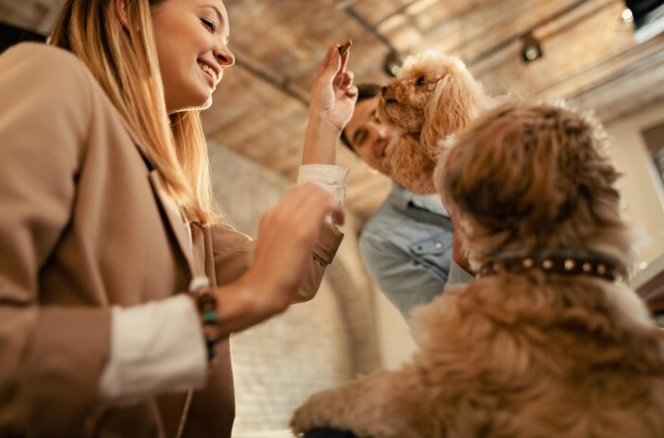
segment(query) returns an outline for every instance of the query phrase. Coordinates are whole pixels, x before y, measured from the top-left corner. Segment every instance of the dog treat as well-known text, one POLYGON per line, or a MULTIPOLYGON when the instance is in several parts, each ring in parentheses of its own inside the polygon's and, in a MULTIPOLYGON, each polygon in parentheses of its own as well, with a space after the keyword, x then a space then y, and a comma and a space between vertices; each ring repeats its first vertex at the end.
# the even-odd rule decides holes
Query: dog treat
POLYGON ((338 47, 339 52, 341 56, 344 56, 347 51, 349 50, 352 45, 352 41, 350 38, 346 43, 341 46, 338 47))

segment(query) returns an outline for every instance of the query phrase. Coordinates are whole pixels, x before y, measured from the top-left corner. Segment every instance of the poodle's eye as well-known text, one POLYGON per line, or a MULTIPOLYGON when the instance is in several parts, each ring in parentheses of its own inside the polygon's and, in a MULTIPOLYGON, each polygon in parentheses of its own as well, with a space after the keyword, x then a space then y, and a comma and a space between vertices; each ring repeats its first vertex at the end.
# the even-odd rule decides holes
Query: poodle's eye
POLYGON ((421 76, 416 79, 415 84, 417 86, 421 86, 425 84, 425 77, 423 76, 421 76))

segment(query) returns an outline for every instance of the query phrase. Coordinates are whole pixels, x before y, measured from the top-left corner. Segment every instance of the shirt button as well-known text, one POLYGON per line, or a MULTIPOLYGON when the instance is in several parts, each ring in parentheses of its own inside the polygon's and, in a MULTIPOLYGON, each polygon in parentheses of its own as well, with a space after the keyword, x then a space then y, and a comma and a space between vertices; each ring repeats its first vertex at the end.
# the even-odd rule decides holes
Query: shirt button
POLYGON ((443 248, 443 244, 439 242, 435 243, 435 248, 437 249, 441 249, 443 248))
POLYGON ((332 178, 327 178, 327 181, 326 179, 327 184, 332 185, 334 183, 334 179, 332 178))

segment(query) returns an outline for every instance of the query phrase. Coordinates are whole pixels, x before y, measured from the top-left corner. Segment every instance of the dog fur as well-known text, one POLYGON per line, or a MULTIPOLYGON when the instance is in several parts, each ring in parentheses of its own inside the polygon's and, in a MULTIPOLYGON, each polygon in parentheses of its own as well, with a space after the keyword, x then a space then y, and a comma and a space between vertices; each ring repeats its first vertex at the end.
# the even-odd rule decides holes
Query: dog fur
POLYGON ((407 58, 397 76, 391 79, 382 90, 377 113, 382 123, 394 127, 398 132, 397 138, 389 150, 391 175, 397 183, 418 194, 434 194, 433 172, 436 162, 438 150, 438 142, 466 126, 488 102, 481 85, 474 79, 460 59, 437 52, 428 51, 407 58))
MULTIPOLYGON (((415 308, 412 328, 418 348, 412 362, 395 371, 378 371, 341 387, 315 394, 295 412, 290 424, 295 434, 323 427, 350 431, 362 438, 664 438, 664 331, 656 327, 642 301, 623 281, 612 282, 589 276, 545 273, 542 268, 480 277, 470 284, 454 286, 428 305, 415 308)), ((611 258, 624 274, 631 265, 636 235, 621 217, 619 193, 614 185, 619 176, 609 160, 601 127, 586 117, 557 105, 507 102, 483 115, 458 135, 453 146, 442 155, 434 175, 446 206, 454 211, 461 226, 455 231, 476 270, 500 253, 511 252, 552 254, 562 250, 611 258)))

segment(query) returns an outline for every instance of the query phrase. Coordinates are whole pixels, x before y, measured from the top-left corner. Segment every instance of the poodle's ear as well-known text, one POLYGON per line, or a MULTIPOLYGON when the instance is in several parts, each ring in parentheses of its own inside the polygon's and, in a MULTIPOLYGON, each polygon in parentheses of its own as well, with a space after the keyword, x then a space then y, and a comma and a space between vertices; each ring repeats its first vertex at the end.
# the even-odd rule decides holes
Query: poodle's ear
POLYGON ((423 145, 433 158, 437 155, 439 141, 465 127, 478 113, 484 104, 486 97, 480 84, 473 79, 468 72, 461 70, 454 70, 447 74, 437 85, 431 99, 425 109, 425 121, 421 135, 423 145))

